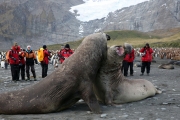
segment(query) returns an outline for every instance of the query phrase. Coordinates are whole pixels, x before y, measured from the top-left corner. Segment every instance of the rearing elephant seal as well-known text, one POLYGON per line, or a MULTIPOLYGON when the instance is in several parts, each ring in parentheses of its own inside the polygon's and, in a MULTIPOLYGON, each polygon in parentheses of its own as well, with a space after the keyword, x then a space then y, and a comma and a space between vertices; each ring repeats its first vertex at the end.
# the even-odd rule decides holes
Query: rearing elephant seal
POLYGON ((121 68, 120 67, 125 54, 124 51, 130 51, 130 45, 126 44, 124 48, 121 46, 111 46, 108 50, 107 59, 103 64, 101 67, 100 71, 97 76, 96 82, 93 87, 95 93, 98 100, 105 104, 117 104, 131 102, 140 100, 156 94, 157 93, 161 93, 161 91, 158 91, 151 82, 148 81, 143 79, 139 79, 129 80, 125 78, 121 72, 121 68))
POLYGON ((107 51, 107 37, 105 33, 98 33, 87 36, 76 50, 75 53, 65 60, 61 67, 57 69, 52 73, 38 83, 34 85, 25 88, 21 90, 3 93, 0 94, 0 114, 34 114, 54 112, 60 111, 70 107, 78 101, 79 99, 83 99, 88 105, 91 110, 95 113, 101 113, 100 107, 93 91, 93 83, 99 69, 103 60, 106 59, 107 51))

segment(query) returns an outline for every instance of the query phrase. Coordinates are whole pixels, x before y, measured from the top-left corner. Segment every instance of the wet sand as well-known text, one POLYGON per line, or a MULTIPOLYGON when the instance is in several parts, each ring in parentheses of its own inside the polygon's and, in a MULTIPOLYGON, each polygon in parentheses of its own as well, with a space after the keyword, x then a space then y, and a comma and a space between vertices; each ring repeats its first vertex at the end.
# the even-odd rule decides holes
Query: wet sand
MULTIPOLYGON (((158 66, 161 63, 165 63, 168 61, 158 59, 158 63, 151 63, 151 72, 149 76, 145 75, 140 77, 140 67, 134 67, 134 76, 128 76, 127 78, 132 80, 142 78, 149 80, 151 82, 161 90, 164 92, 154 96, 140 101, 113 106, 107 106, 100 104, 103 114, 92 114, 88 106, 82 101, 80 101, 70 108, 66 110, 56 113, 43 114, 23 115, 0 115, 0 120, 30 120, 34 119, 39 120, 43 119, 44 120, 106 120, 161 120, 180 120, 180 113, 179 115, 180 107, 180 66, 175 66, 175 70, 159 69, 158 66)), ((41 80, 41 68, 39 65, 35 65, 37 76, 38 81, 21 81, 15 82, 11 81, 11 76, 10 69, 6 70, 0 67, 0 92, 9 91, 23 88, 26 86, 34 84, 41 80)), ((50 74, 54 69, 52 65, 49 65, 49 69, 48 74, 50 74)))

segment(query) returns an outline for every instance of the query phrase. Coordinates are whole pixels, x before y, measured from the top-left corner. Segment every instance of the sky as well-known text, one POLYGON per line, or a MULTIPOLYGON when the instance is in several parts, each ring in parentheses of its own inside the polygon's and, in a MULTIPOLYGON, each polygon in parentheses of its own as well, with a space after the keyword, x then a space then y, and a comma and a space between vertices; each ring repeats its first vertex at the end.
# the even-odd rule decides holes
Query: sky
POLYGON ((148 0, 84 0, 85 3, 83 4, 71 7, 70 11, 73 13, 74 10, 78 10, 77 14, 80 14, 80 16, 77 16, 77 18, 78 20, 86 22, 87 21, 96 19, 100 19, 107 16, 109 12, 113 12, 124 7, 128 7, 132 5, 136 5, 136 4, 146 1, 150 1, 148 0))

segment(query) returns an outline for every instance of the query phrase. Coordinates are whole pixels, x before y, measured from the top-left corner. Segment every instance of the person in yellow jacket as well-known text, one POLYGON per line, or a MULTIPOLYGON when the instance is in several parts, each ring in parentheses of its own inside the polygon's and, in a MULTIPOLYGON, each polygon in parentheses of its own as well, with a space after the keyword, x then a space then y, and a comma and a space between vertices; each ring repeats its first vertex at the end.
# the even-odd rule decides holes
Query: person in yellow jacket
POLYGON ((34 61, 37 65, 38 64, 37 60, 36 55, 34 52, 34 50, 33 52, 30 45, 28 45, 26 51, 25 51, 26 65, 26 70, 27 80, 30 80, 30 72, 29 71, 31 67, 31 71, 33 75, 35 81, 36 79, 37 81, 36 76, 34 65, 34 61))

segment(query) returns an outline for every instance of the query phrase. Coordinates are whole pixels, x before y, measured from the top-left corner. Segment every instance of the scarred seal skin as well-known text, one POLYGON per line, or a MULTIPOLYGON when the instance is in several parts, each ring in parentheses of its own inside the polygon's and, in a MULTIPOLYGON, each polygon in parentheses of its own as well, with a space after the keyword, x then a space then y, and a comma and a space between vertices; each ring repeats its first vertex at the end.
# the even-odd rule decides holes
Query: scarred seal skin
POLYGON ((70 107, 78 101, 78 100, 83 99, 94 113, 101 113, 100 107, 93 91, 93 83, 99 69, 103 60, 106 59, 107 53, 107 35, 104 33, 95 33, 84 38, 82 42, 76 50, 75 53, 63 62, 62 66, 36 84, 24 88, 24 89, 2 93, 0 95, 0 113, 3 114, 40 114, 44 113, 57 112, 70 107))
POLYGON ((106 61, 104 61, 99 72, 98 73, 96 80, 96 82, 93 86, 94 91, 96 96, 98 100, 104 104, 110 105, 114 105, 124 103, 136 101, 141 100, 148 97, 153 96, 157 93, 161 93, 161 91, 157 90, 153 84, 147 80, 143 79, 134 79, 130 80, 125 78, 121 72, 121 67, 120 67, 124 57, 124 55, 130 51, 131 51, 131 46, 127 44, 123 46, 125 47, 119 46, 111 46, 108 50, 107 58, 106 61))

